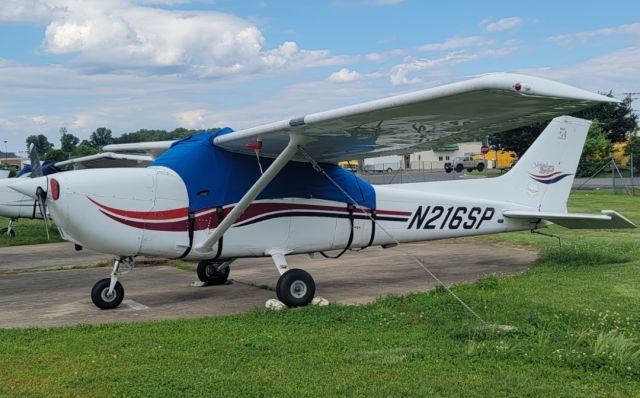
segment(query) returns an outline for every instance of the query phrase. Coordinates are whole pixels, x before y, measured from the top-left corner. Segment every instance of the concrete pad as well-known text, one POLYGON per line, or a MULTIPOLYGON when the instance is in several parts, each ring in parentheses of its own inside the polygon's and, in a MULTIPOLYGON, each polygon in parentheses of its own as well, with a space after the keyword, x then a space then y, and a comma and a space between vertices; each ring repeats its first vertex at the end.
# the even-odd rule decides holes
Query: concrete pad
MULTIPOLYGON (((114 310, 101 310, 92 305, 90 292, 94 282, 109 276, 110 268, 75 269, 60 271, 42 271, 0 275, 0 327, 45 327, 86 323, 131 322, 147 320, 175 319, 240 313, 256 308, 264 308, 266 300, 275 297, 275 292, 257 286, 275 287, 278 275, 270 259, 241 259, 232 264, 231 275, 232 283, 226 285, 198 287, 190 286, 197 279, 196 274, 165 265, 143 266, 124 276, 121 281, 125 289, 125 300, 130 300, 114 310)), ((287 257, 291 268, 303 268, 312 274, 317 284, 316 295, 341 304, 362 304, 384 295, 424 291, 434 287, 435 283, 427 273, 403 252, 407 252, 421 259, 431 271, 448 284, 472 280, 492 273, 503 274, 524 271, 538 255, 532 251, 494 244, 476 238, 405 244, 393 249, 370 248, 360 253, 349 253, 337 260, 328 260, 318 256, 312 259, 305 255, 287 257)), ((22 247, 28 253, 28 247, 22 247)))
POLYGON ((0 248, 0 273, 30 271, 35 270, 77 266, 84 265, 93 265, 98 263, 112 260, 113 256, 100 253, 87 249, 76 251, 73 244, 69 242, 62 242, 60 243, 54 243, 34 245, 15 246, 0 248))
MULTIPOLYGON (((319 255, 312 258, 306 255, 287 256, 290 268, 302 268, 312 275, 316 283, 316 295, 324 297, 333 302, 344 304, 362 304, 371 302, 378 297, 393 294, 399 295, 429 290, 438 284, 435 280, 408 255, 414 256, 424 263, 426 267, 447 285, 459 282, 470 281, 495 273, 501 275, 524 271, 537 257, 537 252, 525 249, 505 246, 473 238, 466 238, 408 244, 401 245, 395 248, 383 249, 379 247, 369 248, 361 252, 349 252, 339 259, 326 259, 319 255)), ((275 289, 277 275, 272 262, 268 259, 240 259, 232 264, 231 277, 238 282, 275 289)))

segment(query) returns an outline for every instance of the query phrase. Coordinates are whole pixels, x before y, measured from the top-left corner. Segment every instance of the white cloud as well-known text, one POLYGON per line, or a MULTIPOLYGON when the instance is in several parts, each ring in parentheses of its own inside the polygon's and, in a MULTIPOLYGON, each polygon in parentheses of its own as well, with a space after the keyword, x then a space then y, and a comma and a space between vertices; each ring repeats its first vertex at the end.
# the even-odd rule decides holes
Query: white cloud
POLYGON ((197 128, 201 128, 205 127, 203 123, 205 121, 205 117, 206 111, 202 110, 189 110, 175 113, 174 116, 176 121, 179 126, 183 126, 190 129, 197 128))
POLYGON ((328 80, 335 83, 341 83, 352 82, 360 79, 364 76, 356 71, 351 71, 347 68, 343 68, 338 71, 333 73, 329 76, 328 80))
POLYGON ((612 89, 616 92, 632 91, 640 80, 640 47, 635 46, 597 56, 580 63, 562 66, 523 70, 522 73, 530 74, 560 81, 594 91, 608 91, 612 89))
POLYGON ((54 15, 63 12, 63 9, 45 0, 2 0, 0 3, 0 21, 11 22, 44 23, 50 20, 54 15))
POLYGON ((597 37, 605 37, 623 35, 640 36, 640 23, 632 23, 589 31, 578 32, 570 34, 550 36, 548 40, 564 45, 570 44, 576 41, 586 42, 590 39, 597 37))
POLYGON ((505 17, 493 22, 491 18, 484 19, 480 22, 480 26, 483 26, 487 31, 492 32, 497 32, 512 29, 518 27, 524 23, 524 19, 517 17, 505 17))
POLYGON ((403 85, 414 84, 422 82, 422 79, 416 77, 410 78, 408 73, 434 69, 442 67, 455 65, 463 62, 467 62, 477 58, 477 55, 471 54, 467 54, 463 52, 453 52, 443 56, 429 59, 418 59, 408 58, 402 63, 392 67, 389 74, 390 82, 394 85, 403 85))
POLYGON ((40 23, 46 26, 41 48, 47 53, 70 55, 74 58, 74 64, 92 72, 103 73, 113 71, 148 73, 187 73, 199 76, 214 77, 244 72, 253 73, 275 70, 333 65, 351 62, 354 58, 334 56, 327 50, 308 50, 299 48, 295 42, 285 42, 272 49, 264 49, 265 40, 260 30, 250 22, 232 15, 213 11, 184 11, 155 8, 147 5, 152 4, 164 5, 178 3, 184 0, 108 0, 94 1, 72 0, 4 0, 0 12, 0 21, 12 21, 40 23))
POLYGON ((462 48, 485 45, 489 45, 494 42, 480 36, 458 36, 446 40, 446 41, 438 43, 431 43, 423 45, 418 48, 419 51, 427 52, 428 51, 438 51, 455 49, 462 48))
POLYGON ((403 63, 393 66, 388 73, 389 78, 392 85, 408 85, 421 84, 425 83, 423 79, 419 77, 411 77, 410 74, 417 72, 429 71, 429 77, 433 78, 435 74, 448 73, 448 69, 453 66, 462 63, 470 62, 483 58, 499 58, 507 56, 517 51, 519 47, 513 46, 506 46, 498 48, 486 48, 473 52, 469 52, 462 50, 451 52, 440 57, 418 59, 407 57, 403 63))

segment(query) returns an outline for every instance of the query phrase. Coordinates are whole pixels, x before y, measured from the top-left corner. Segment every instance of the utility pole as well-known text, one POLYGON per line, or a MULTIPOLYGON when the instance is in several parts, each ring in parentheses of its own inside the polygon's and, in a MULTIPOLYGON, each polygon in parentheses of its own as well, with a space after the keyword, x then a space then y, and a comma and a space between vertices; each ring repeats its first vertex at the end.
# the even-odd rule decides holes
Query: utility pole
POLYGON ((4 140, 5 148, 5 165, 8 165, 8 160, 7 143, 9 141, 5 140, 4 140))

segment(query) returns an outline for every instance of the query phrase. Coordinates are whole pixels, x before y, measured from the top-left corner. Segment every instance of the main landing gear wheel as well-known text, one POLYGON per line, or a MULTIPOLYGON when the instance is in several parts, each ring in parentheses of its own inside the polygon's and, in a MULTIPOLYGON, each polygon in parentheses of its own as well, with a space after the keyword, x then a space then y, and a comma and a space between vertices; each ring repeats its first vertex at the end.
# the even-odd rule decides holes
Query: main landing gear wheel
POLYGON ((276 287, 277 298, 283 303, 289 307, 299 307, 308 305, 312 300, 315 294, 315 283, 310 274, 303 270, 299 269, 290 269, 279 277, 276 287))
POLYGON ((105 278, 98 281, 92 288, 91 297, 94 304, 101 309, 112 309, 118 307, 121 303, 124 297, 124 289, 120 282, 117 281, 111 294, 109 294, 110 278, 105 278))
POLYGON ((197 270, 197 275, 199 280, 210 285, 220 285, 226 283, 230 272, 230 268, 228 265, 220 269, 223 266, 224 262, 216 262, 208 260, 203 260, 198 263, 197 270))

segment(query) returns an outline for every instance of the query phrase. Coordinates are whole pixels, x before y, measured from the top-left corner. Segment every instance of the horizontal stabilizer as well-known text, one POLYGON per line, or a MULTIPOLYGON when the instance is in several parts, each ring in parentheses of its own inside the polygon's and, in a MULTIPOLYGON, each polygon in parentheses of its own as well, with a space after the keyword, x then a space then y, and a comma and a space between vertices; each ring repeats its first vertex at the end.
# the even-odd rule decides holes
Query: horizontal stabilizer
POLYGON ((502 212, 506 218, 524 219, 528 219, 534 222, 538 220, 544 220, 571 229, 613 229, 636 228, 636 225, 620 214, 612 210, 602 210, 601 215, 593 214, 569 213, 539 212, 533 211, 510 210, 502 212))

